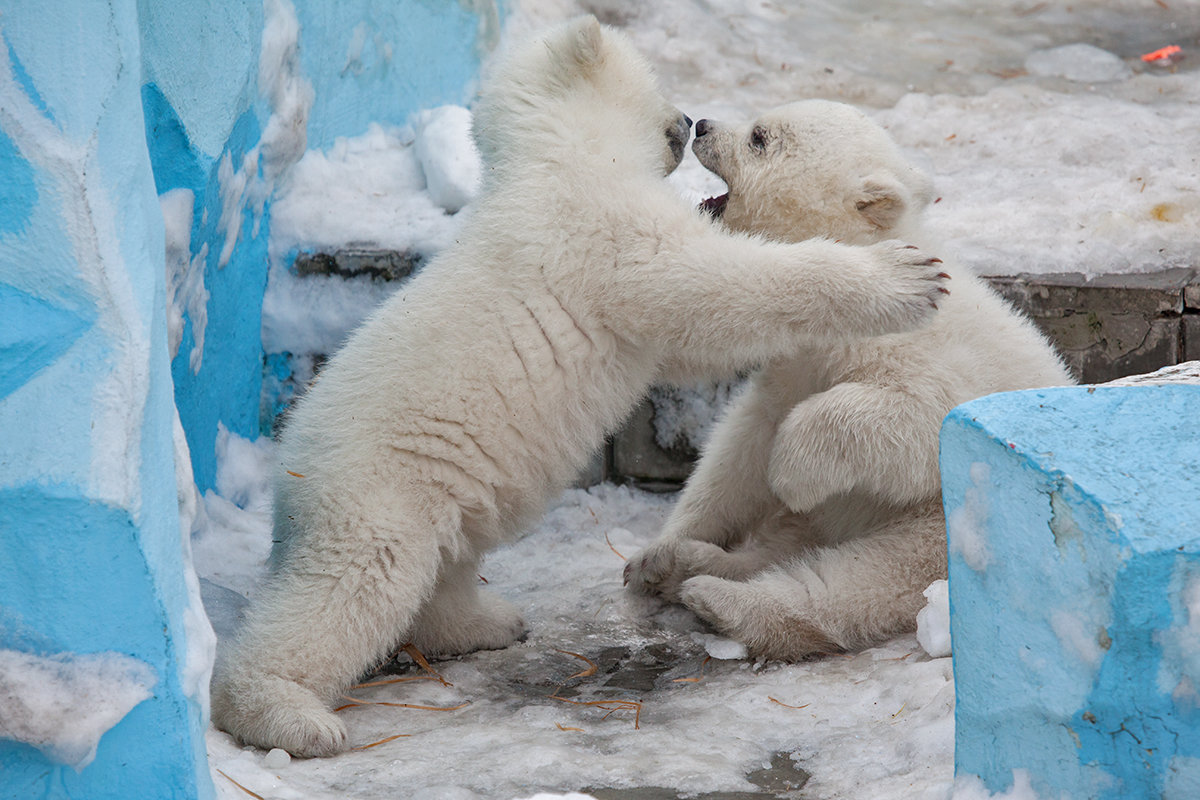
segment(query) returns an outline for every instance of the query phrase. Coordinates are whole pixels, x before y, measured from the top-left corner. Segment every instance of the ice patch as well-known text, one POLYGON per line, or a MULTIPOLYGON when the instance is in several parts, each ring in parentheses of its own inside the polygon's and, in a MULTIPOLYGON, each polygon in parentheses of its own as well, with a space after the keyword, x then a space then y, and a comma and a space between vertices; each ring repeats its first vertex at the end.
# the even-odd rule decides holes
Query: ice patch
POLYGON ((708 655, 717 660, 740 660, 748 657, 747 647, 742 643, 713 634, 701 633, 692 633, 692 639, 703 646, 708 655))
POLYGON ((263 759, 263 767, 274 770, 283 768, 290 764, 291 760, 290 754, 285 750, 278 748, 274 748, 269 751, 263 759))
POLYGON ((424 174, 428 192, 432 201, 450 213, 455 213, 472 201, 478 192, 482 173, 482 165, 471 135, 472 116, 470 111, 459 106, 448 105, 418 113, 414 124, 416 135, 413 148, 424 174))
POLYGON ((1041 76, 1060 77, 1076 82, 1093 83, 1125 80, 1133 75, 1132 70, 1118 56, 1089 44, 1075 43, 1044 50, 1035 51, 1028 56, 1025 62, 1026 69, 1032 74, 1041 76))
POLYGON ((917 631, 916 636, 918 641, 927 654, 934 658, 946 657, 951 655, 950 617, 948 591, 948 580, 936 580, 923 592, 928 604, 917 614, 917 631))
POLYGON ((95 758, 100 739, 138 704, 150 697, 158 678, 151 666, 122 653, 112 652, 81 654, 66 653, 49 656, 40 656, 13 650, 0 650, 0 737, 26 743, 36 748, 52 761, 81 770, 95 758))
POLYGON ((309 150, 289 172, 273 203, 270 250, 273 262, 284 260, 293 250, 317 250, 329 252, 350 246, 365 246, 431 255, 449 244, 459 223, 458 217, 448 214, 429 197, 421 167, 413 151, 413 132, 407 128, 386 128, 373 122, 360 137, 339 137, 327 151, 309 150))

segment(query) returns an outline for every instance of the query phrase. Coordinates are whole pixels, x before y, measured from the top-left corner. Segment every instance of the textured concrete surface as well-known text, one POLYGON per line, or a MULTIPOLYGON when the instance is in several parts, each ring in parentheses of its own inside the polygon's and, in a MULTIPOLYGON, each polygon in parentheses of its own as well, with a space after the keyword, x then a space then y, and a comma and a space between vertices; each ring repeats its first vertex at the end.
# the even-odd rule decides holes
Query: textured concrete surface
POLYGON ((1200 621, 1200 465, 1200 391, 1195 370, 1170 369, 1157 383, 1130 380, 1127 385, 1066 387, 991 395, 957 407, 942 428, 942 475, 949 536, 950 592, 956 687, 956 775, 979 775, 990 792, 1008 791, 1016 769, 1027 771, 1039 796, 1112 799, 1138 797, 1191 798, 1200 796, 1200 661, 1195 650, 1200 621))
POLYGON ((1147 274, 1099 276, 1091 279, 1077 273, 989 278, 994 288, 1035 322, 1051 338, 1082 383, 1094 383, 1153 370, 1186 359, 1183 341, 1185 320, 1197 310, 1195 302, 1186 314, 1185 296, 1196 299, 1200 282, 1197 270, 1181 268, 1147 274))

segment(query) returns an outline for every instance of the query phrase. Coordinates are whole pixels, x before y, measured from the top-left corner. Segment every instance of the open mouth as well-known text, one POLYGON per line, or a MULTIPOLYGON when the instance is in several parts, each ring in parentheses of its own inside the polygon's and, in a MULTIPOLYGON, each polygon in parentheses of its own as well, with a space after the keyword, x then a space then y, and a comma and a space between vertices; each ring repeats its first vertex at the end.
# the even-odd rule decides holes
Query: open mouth
POLYGON ((729 194, 726 193, 721 195, 709 198, 700 203, 699 208, 703 211, 709 214, 715 219, 719 219, 722 217, 729 199, 729 194))

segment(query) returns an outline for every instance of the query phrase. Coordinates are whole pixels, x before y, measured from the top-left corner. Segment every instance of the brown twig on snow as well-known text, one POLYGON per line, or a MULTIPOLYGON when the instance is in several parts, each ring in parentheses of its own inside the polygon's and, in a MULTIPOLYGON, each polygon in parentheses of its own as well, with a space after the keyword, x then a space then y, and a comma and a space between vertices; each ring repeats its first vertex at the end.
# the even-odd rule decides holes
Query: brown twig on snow
POLYGON ((257 800, 266 800, 262 796, 256 793, 244 786, 218 768, 216 771, 244 792, 257 800))
POLYGON ((614 713, 621 710, 635 710, 635 730, 640 729, 640 713, 643 705, 640 701, 628 700, 613 700, 579 701, 565 698, 550 694, 549 698, 563 702, 577 705, 598 707, 608 711, 601 720, 605 720, 614 713))
POLYGON ((390 736, 372 743, 351 748, 354 751, 359 751, 368 749, 393 741, 397 739, 411 736, 411 734, 395 734, 397 735, 390 736))
POLYGON ((407 642, 400 649, 407 653, 417 664, 441 682, 443 686, 450 687, 454 685, 445 680, 441 674, 434 670, 426 658, 412 642, 407 642))
POLYGON ((810 703, 798 706, 794 705, 790 705, 782 702, 773 697, 768 696, 768 700, 784 707, 797 710, 802 709, 809 707, 810 703))
POLYGON ((582 655, 572 652, 554 648, 557 652, 574 657, 584 662, 590 666, 587 669, 581 672, 569 676, 565 680, 570 680, 574 678, 589 677, 596 674, 598 670, 598 665, 586 657, 582 655))
POLYGON ((605 536, 606 542, 611 550, 620 558, 624 561, 627 561, 627 558, 616 549, 614 545, 610 541, 608 533, 606 531, 605 536))
POLYGON ((707 663, 712 660, 712 656, 707 656, 701 664, 700 667, 700 675, 695 677, 691 677, 675 679, 671 682, 684 682, 693 683, 700 682, 704 676, 704 668, 707 663))

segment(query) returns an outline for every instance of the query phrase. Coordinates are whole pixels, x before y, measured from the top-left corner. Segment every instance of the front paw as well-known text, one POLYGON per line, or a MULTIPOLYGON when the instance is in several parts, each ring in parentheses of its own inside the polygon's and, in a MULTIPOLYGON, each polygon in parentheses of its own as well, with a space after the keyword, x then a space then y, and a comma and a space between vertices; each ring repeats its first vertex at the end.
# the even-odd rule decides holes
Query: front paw
POLYGON ((878 290, 868 301, 866 310, 875 327, 873 335, 904 332, 918 328, 929 322, 937 311, 938 303, 950 292, 945 283, 951 278, 940 266, 942 260, 930 256, 917 248, 892 239, 866 248, 876 260, 878 279, 875 286, 878 290))
POLYGON ((678 556, 678 542, 671 540, 665 541, 661 540, 652 544, 640 553, 634 555, 627 562, 624 569, 624 583, 632 593, 653 596, 660 596, 669 600, 677 600, 680 583, 684 580, 681 570, 682 564, 678 556))
POLYGON ((215 726, 231 734, 242 743, 256 746, 266 750, 280 748, 297 757, 328 757, 344 751, 349 746, 346 726, 313 691, 292 681, 271 675, 252 674, 236 680, 215 679, 212 691, 212 721, 215 726))

